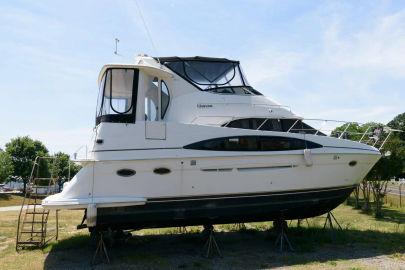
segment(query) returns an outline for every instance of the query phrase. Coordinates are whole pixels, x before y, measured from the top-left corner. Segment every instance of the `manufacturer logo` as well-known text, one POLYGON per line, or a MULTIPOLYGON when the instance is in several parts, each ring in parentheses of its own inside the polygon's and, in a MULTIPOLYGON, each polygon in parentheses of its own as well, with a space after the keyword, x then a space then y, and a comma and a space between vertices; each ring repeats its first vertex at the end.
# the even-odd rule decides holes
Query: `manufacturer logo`
POLYGON ((201 109, 207 108, 211 108, 214 106, 211 104, 197 104, 197 108, 203 108, 201 109))

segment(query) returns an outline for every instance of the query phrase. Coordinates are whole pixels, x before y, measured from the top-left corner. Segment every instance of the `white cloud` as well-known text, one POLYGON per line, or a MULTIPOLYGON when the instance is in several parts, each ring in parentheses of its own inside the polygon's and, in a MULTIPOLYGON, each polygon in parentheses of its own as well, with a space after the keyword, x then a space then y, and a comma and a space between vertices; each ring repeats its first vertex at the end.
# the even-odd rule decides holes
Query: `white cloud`
POLYGON ((244 69, 248 75, 248 79, 251 84, 258 84, 262 83, 266 81, 273 81, 277 79, 282 79, 286 77, 303 63, 305 57, 300 53, 289 51, 284 51, 279 49, 271 48, 267 48, 257 51, 256 49, 254 55, 249 55, 243 63, 244 69))
POLYGON ((357 69, 376 70, 380 71, 384 74, 389 74, 395 76, 405 76, 405 10, 393 14, 379 17, 370 22, 370 27, 362 30, 349 33, 343 30, 344 18, 340 17, 328 25, 323 35, 323 52, 319 60, 319 65, 322 70, 326 66, 330 69, 343 69, 350 68, 357 69))
POLYGON ((403 112, 405 108, 402 100, 405 93, 401 88, 400 84, 405 78, 405 10, 390 14, 383 14, 378 7, 368 13, 374 15, 361 20, 361 26, 349 20, 349 11, 346 6, 343 13, 340 6, 329 5, 304 16, 300 21, 320 22, 320 31, 315 31, 309 38, 313 44, 304 46, 289 43, 285 39, 277 48, 264 46, 254 49, 255 54, 248 57, 243 63, 249 80, 260 90, 287 105, 291 105, 294 111, 304 116, 310 117, 364 122, 375 121, 386 123, 392 119, 395 115, 403 112))

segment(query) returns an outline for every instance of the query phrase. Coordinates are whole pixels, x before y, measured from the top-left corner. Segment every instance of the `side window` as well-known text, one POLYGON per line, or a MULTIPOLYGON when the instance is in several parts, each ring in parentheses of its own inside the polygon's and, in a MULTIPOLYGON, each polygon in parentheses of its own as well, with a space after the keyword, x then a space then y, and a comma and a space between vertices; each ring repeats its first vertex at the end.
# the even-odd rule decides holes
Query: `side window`
POLYGON ((135 112, 137 95, 139 72, 137 69, 116 68, 110 68, 105 73, 101 82, 97 108, 96 123, 105 122, 130 123, 134 123, 135 119, 135 112))
POLYGON ((266 120, 263 118, 249 118, 247 119, 239 119, 232 121, 228 124, 227 123, 226 127, 234 128, 251 129, 257 130, 256 129, 266 120))
POLYGON ((267 119, 267 121, 261 126, 260 130, 269 131, 282 131, 281 124, 279 119, 267 119))
POLYGON ((303 140, 291 138, 281 137, 276 138, 272 137, 261 137, 259 141, 258 142, 258 147, 260 151, 277 151, 296 150, 305 149, 306 147, 306 142, 303 140))
POLYGON ((157 77, 156 77, 151 80, 149 84, 148 89, 145 95, 145 121, 157 121, 158 119, 158 84, 159 82, 157 77))
POLYGON ((297 150, 317 148, 321 148, 323 146, 312 142, 294 138, 283 137, 263 136, 239 136, 237 137, 233 137, 217 138, 203 141, 184 146, 185 149, 203 150, 220 151, 280 151, 297 150))
POLYGON ((104 74, 103 77, 101 81, 98 98, 97 101, 96 117, 100 117, 103 113, 103 103, 104 99, 105 85, 106 77, 108 73, 108 72, 104 74))
POLYGON ((164 117, 168 108, 170 99, 170 95, 169 90, 166 83, 162 80, 161 83, 161 119, 164 119, 164 117))
POLYGON ((288 131, 292 133, 311 134, 315 134, 321 136, 326 136, 325 134, 319 131, 305 123, 300 120, 294 119, 275 119, 253 118, 246 118, 244 119, 237 119, 223 125, 222 126, 231 128, 250 129, 257 130, 260 126, 259 130, 266 131, 275 131, 286 132, 288 131))
POLYGON ((131 113, 132 107, 132 94, 133 84, 134 70, 120 69, 110 69, 107 73, 104 90, 104 99, 103 103, 105 104, 103 114, 127 114, 131 113))

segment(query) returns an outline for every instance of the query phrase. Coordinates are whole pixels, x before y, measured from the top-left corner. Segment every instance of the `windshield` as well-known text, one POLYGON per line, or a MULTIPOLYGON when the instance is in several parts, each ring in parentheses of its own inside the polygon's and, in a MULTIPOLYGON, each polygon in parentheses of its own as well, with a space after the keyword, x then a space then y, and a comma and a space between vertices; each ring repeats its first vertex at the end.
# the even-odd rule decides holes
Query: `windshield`
POLYGON ((227 60, 200 60, 176 58, 162 63, 183 78, 194 85, 201 90, 224 94, 253 95, 261 95, 260 93, 249 86, 246 79, 240 69, 239 62, 227 60))

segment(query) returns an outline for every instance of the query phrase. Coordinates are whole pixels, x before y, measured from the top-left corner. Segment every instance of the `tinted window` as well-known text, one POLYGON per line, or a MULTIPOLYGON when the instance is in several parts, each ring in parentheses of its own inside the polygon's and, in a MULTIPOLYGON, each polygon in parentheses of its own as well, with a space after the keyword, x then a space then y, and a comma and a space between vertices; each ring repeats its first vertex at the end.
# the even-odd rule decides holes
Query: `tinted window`
POLYGON ((322 146, 318 144, 312 142, 294 138, 271 136, 239 136, 235 137, 231 137, 217 138, 203 141, 191 144, 184 147, 186 149, 204 150, 219 151, 280 151, 297 150, 304 149, 321 148, 322 146))
POLYGON ((233 128, 252 129, 256 130, 257 129, 265 131, 275 131, 296 133, 309 134, 315 134, 325 136, 327 136, 323 133, 318 131, 314 128, 303 122, 301 120, 297 121, 297 119, 275 119, 253 118, 248 118, 244 119, 240 119, 234 120, 228 123, 223 125, 224 126, 233 128))
POLYGON ((281 125, 281 121, 278 119, 267 119, 264 123, 260 128, 260 130, 271 131, 283 131, 281 125))
POLYGON ((243 95, 262 95, 261 93, 254 89, 250 86, 235 86, 231 87, 219 87, 206 90, 212 92, 214 93, 223 94, 243 95))
POLYGON ((248 119, 242 119, 234 120, 227 125, 225 126, 235 128, 250 129, 256 129, 266 120, 262 118, 250 118, 248 119))
POLYGON ((167 110, 169 104, 170 98, 170 96, 168 88, 165 82, 162 79, 161 84, 161 119, 163 119, 167 110))

